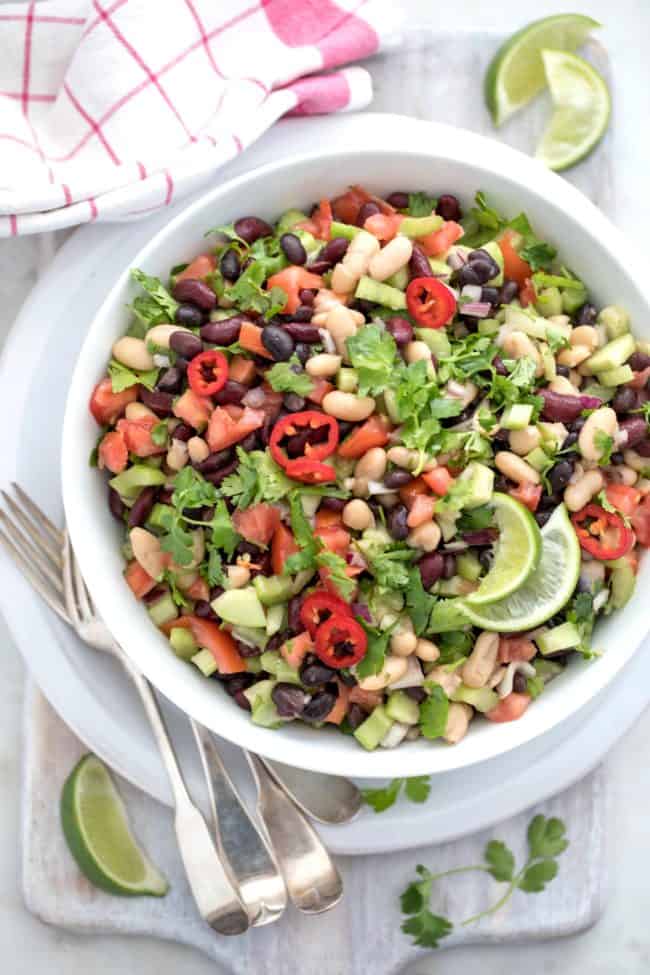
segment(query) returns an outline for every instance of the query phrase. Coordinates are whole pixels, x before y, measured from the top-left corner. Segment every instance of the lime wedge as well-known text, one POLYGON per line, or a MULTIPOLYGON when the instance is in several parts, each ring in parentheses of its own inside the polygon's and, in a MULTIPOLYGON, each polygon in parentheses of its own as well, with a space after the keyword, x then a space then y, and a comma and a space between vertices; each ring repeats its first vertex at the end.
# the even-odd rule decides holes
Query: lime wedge
POLYGON ((494 508, 499 534, 493 565, 476 591, 466 597, 466 602, 473 607, 481 606, 503 599, 521 587, 538 564, 541 550, 541 535, 540 530, 531 513, 526 507, 509 496, 501 493, 495 493, 490 503, 494 508))
POLYGON ((608 125, 611 107, 609 90, 603 78, 587 61, 576 55, 554 50, 543 50, 542 57, 555 110, 536 150, 536 157, 552 169, 558 171, 572 166, 587 156, 602 137, 608 125))
POLYGON ((83 874, 96 886, 110 893, 125 896, 147 895, 152 896, 164 896, 169 888, 165 878, 139 848, 131 832, 124 805, 106 768, 95 756, 90 754, 83 757, 66 780, 61 797, 61 818, 64 834, 70 850, 83 874))
POLYGON ((588 17, 576 14, 564 14, 549 17, 533 22, 516 33, 501 46, 489 66, 484 80, 484 96, 495 125, 499 126, 508 118, 525 105, 547 85, 541 53, 545 48, 572 52, 582 45, 592 30, 602 25, 588 17))
POLYGON ((559 505, 541 532, 542 548, 538 565, 521 587, 504 599, 482 606, 472 606, 465 600, 462 607, 473 624, 487 630, 503 632, 515 632, 533 629, 550 618, 564 606, 572 595, 578 580, 581 559, 579 543, 564 505, 559 505))

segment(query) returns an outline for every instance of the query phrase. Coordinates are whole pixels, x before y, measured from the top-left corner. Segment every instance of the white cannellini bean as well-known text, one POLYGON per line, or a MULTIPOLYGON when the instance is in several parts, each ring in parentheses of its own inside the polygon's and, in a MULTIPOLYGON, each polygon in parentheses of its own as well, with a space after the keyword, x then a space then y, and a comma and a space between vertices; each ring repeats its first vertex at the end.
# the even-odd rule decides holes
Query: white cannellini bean
POLYGON ((189 456, 189 452, 187 443, 177 439, 172 439, 171 443, 166 456, 166 463, 171 470, 178 471, 182 469, 188 462, 189 456))
POLYGON ((595 351, 599 345, 599 337, 598 330, 592 326, 586 325, 574 327, 571 333, 569 340, 571 346, 583 346, 589 348, 591 352, 595 351))
POLYGON ((485 685, 494 669, 497 659, 499 644, 499 633, 484 631, 479 636, 470 655, 462 668, 462 675, 463 681, 468 687, 479 688, 485 685))
POLYGON ((387 457, 390 462, 403 469, 412 470, 416 468, 420 459, 419 451, 414 450, 401 446, 393 446, 387 452, 387 457))
POLYGON ((129 537, 134 557, 140 566, 153 578, 158 579, 164 571, 166 560, 158 538, 144 528, 137 527, 130 530, 129 537))
POLYGON ((412 257, 413 245, 410 239, 401 235, 397 235, 372 257, 368 266, 368 275, 378 281, 385 281, 408 263, 412 257))
POLYGON ((123 336, 116 341, 112 347, 112 354, 115 359, 123 365, 131 369, 138 371, 147 371, 153 369, 155 364, 152 356, 143 340, 130 336, 123 336))
POLYGON ((532 358, 536 364, 536 376, 542 376, 544 369, 542 358, 538 348, 529 336, 525 333, 519 330, 515 330, 504 335, 500 343, 507 358, 511 358, 518 359, 524 357, 532 358))
POLYGON ((125 418, 132 421, 136 421, 145 417, 153 417, 158 421, 157 415, 150 409, 143 404, 138 402, 130 402, 125 409, 125 418))
POLYGON ((466 735, 472 715, 472 708, 468 705, 464 703, 452 702, 449 706, 446 728, 443 737, 446 742, 450 744, 456 744, 466 735))
POLYGON ((551 391, 564 395, 576 396, 580 395, 579 391, 570 381, 567 377, 557 375, 549 384, 547 388, 551 391))
POLYGON ((347 503, 342 512, 342 520, 345 526, 357 531, 364 531, 374 525, 375 520, 372 511, 366 502, 360 498, 355 498, 347 503))
POLYGON ((423 638, 419 638, 415 650, 416 657, 426 662, 435 662, 440 656, 440 650, 434 642, 423 638))
POLYGON ((414 653, 417 647, 418 639, 414 632, 412 623, 410 619, 406 618, 400 622, 398 627, 394 632, 391 637, 390 645, 391 653, 401 657, 407 657, 414 653))
POLYGON ((343 259, 334 268, 331 278, 331 286, 334 291, 340 294, 350 293, 357 285, 360 278, 367 272, 371 259, 380 249, 379 241, 373 235, 362 229, 355 236, 351 242, 343 259))
POLYGON ((608 472, 609 476, 613 481, 629 486, 635 485, 639 478, 638 472, 624 464, 611 467, 608 472))
POLYGON ((447 383, 445 390, 446 396, 460 401, 463 408, 467 407, 476 397, 479 391, 477 386, 471 381, 467 381, 463 383, 453 380, 447 383))
POLYGON ((169 348, 171 335, 176 331, 190 332, 191 330, 175 324, 159 324, 151 328, 146 334, 145 339, 145 344, 150 342, 158 346, 164 348, 169 348))
POLYGON ((201 436, 193 436, 187 443, 190 460, 195 464, 201 463, 206 460, 210 453, 210 449, 206 441, 201 436))
POLYGON ((508 478, 518 484, 529 483, 538 484, 542 481, 539 472, 521 458, 515 454, 507 451, 500 451, 495 456, 494 461, 496 466, 501 473, 508 478))
POLYGON ((509 433, 509 444, 512 451, 521 457, 525 455, 540 445, 542 439, 540 431, 534 426, 528 426, 519 430, 511 430, 509 433))
POLYGON ((369 480, 380 481, 383 479, 387 465, 387 456, 385 450, 381 447, 375 447, 369 449, 358 461, 355 468, 355 477, 364 477, 369 480))
POLYGON ((414 548, 420 548, 427 552, 432 552, 438 547, 441 537, 441 532, 439 527, 435 521, 422 523, 410 532, 406 540, 408 546, 414 548))
POLYGON ((604 479, 602 473, 597 469, 586 471, 575 483, 570 483, 564 491, 563 500, 570 512, 580 511, 604 486, 604 479))
POLYGON ((382 669, 378 674, 369 676, 363 679, 359 682, 359 686, 362 690, 375 691, 381 690, 399 680, 405 674, 407 667, 407 660, 403 657, 388 655, 385 659, 382 669))
POLYGON ((584 459, 590 461, 598 461, 603 457, 605 450, 602 445, 598 443, 599 436, 615 438, 618 431, 618 421, 615 411, 610 407, 601 407, 593 412, 586 420, 579 434, 578 445, 584 459))
POLYGON ((451 697, 463 681, 460 674, 455 671, 449 673, 443 665, 432 669, 427 675, 427 680, 440 685, 444 691, 447 697, 451 697))
POLYGON ((558 354, 557 359, 558 364, 572 368, 576 367, 587 360, 593 352, 589 346, 575 344, 561 350, 558 354))
POLYGON ((314 377, 322 377, 335 375, 341 366, 342 360, 342 356, 326 353, 322 353, 314 356, 307 360, 305 367, 305 371, 310 375, 314 377))
POLYGON ((344 305, 338 305, 328 312, 325 323, 325 327, 332 337, 336 346, 337 352, 347 363, 349 359, 346 343, 348 338, 356 334, 357 330, 357 321, 353 312, 344 305))
POLYGON ((368 418, 373 412, 375 408, 375 400, 370 397, 358 396, 335 389, 323 398, 322 405, 324 412, 338 419, 351 422, 359 422, 368 418))
POLYGON ((408 363, 413 363, 419 361, 432 362, 431 355, 431 350, 427 344, 423 341, 414 341, 408 342, 404 348, 404 357, 408 363))
POLYGON ((626 465, 632 469, 640 473, 649 466, 647 458, 643 457, 631 449, 624 450, 624 460, 626 465))
POLYGON ((228 589, 236 589, 244 587, 249 583, 251 574, 249 569, 245 566, 241 565, 229 565, 227 568, 228 584, 228 589))

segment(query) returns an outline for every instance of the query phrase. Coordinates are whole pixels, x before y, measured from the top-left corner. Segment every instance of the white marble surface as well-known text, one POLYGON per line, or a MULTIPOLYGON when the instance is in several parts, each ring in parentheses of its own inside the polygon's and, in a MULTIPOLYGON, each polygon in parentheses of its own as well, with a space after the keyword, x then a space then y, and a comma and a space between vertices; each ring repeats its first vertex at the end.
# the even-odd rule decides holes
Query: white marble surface
MULTIPOLYGON (((85 975, 90 968, 96 975, 114 975, 129 971, 167 975, 182 969, 185 975, 206 975, 216 967, 193 950, 149 940, 73 936, 40 924, 23 908, 19 883, 19 792, 23 666, 4 625, 0 620, 4 680, 0 684, 0 826, 0 956, 7 975, 85 975)), ((609 903, 602 921, 588 933, 561 941, 526 946, 524 963, 530 972, 602 975, 645 975, 650 967, 650 931, 647 924, 648 891, 646 873, 650 850, 650 835, 646 827, 646 811, 650 802, 650 782, 645 778, 646 744, 650 738, 650 714, 646 714, 611 754, 607 762, 611 801, 609 813, 611 888, 609 903)), ((549 0, 501 0, 497 5, 478 0, 466 0, 452 7, 431 4, 430 0, 402 0, 411 20, 449 29, 491 28, 512 24, 513 30, 532 18, 578 8, 606 24, 601 36, 611 55, 616 82, 614 105, 618 127, 612 156, 618 162, 614 174, 615 222, 644 248, 650 220, 650 198, 647 193, 648 119, 650 112, 650 81, 647 54, 642 40, 650 33, 650 3, 646 0, 586 0, 581 4, 549 0)), ((49 249, 49 242, 31 238, 0 243, 0 279, 3 284, 0 311, 0 336, 5 334, 49 249)), ((450 975, 461 964, 464 975, 493 975, 519 970, 522 949, 496 946, 482 949, 466 948, 440 954, 436 963, 436 975, 450 975)), ((398 914, 376 920, 381 924, 398 926, 398 914)))

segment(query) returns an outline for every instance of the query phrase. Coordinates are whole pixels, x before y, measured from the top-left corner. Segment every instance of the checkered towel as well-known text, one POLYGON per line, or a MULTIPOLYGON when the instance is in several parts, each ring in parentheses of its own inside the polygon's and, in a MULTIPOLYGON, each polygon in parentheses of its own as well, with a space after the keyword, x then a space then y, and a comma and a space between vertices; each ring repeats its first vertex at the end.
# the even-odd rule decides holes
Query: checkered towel
POLYGON ((97 220, 132 220, 173 202, 206 182, 214 171, 241 152, 282 116, 323 113, 362 108, 372 98, 369 74, 360 67, 334 68, 376 52, 396 32, 395 0, 61 0, 0 5, 0 236, 34 233, 97 220))

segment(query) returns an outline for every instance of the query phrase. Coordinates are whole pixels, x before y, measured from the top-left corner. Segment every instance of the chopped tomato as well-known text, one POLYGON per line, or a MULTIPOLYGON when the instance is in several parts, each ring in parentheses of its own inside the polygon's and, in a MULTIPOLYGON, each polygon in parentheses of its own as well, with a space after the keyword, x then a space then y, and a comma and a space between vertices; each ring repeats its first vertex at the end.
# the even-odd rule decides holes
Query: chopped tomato
POLYGON ((414 498, 408 514, 407 523, 408 527, 412 529, 432 520, 435 508, 435 500, 429 494, 417 494, 414 498))
POLYGON ((387 242, 391 240, 397 235, 400 226, 404 218, 402 214, 396 213, 388 214, 378 213, 368 217, 364 223, 364 229, 376 237, 381 241, 387 242))
MULTIPOLYGON (((199 646, 210 651, 217 665, 218 672, 223 675, 246 672, 246 663, 239 653, 233 638, 227 631, 221 629, 217 623, 195 616, 189 616, 190 628, 195 639, 199 646)), ((179 620, 175 620, 173 626, 178 626, 179 620)))
POLYGON ((286 561, 289 556, 298 552, 299 550, 292 533, 281 521, 273 534, 271 549, 271 561, 273 573, 280 576, 284 571, 286 561))
POLYGON ((280 523, 280 514, 279 509, 263 501, 244 510, 237 510, 233 513, 232 520, 236 531, 253 544, 265 546, 269 544, 280 523))
POLYGON ((542 486, 534 484, 530 482, 523 482, 515 487, 511 488, 508 493, 532 512, 536 511, 542 494, 542 486))
POLYGON ((607 485, 605 492, 608 501, 621 512, 628 517, 633 515, 637 508, 643 496, 639 490, 633 487, 621 484, 612 483, 607 485))
POLYGON ((347 192, 333 199, 331 203, 333 215, 337 221, 352 225, 356 225, 360 208, 365 203, 370 201, 371 197, 362 187, 356 186, 350 188, 347 192))
POLYGON ((152 438, 152 430, 160 422, 156 416, 142 416, 136 420, 120 419, 117 424, 117 431, 123 438, 128 451, 142 458, 161 454, 166 452, 166 447, 156 444, 152 438))
POLYGON ((520 288, 524 287, 527 279, 531 278, 533 272, 531 266, 519 256, 518 249, 522 241, 521 235, 512 230, 505 230, 498 242, 500 248, 504 259, 504 275, 506 279, 510 279, 516 281, 520 288))
POLYGON ((315 378, 312 377, 313 388, 311 392, 307 394, 307 399, 312 402, 318 405, 322 404, 324 397, 335 388, 330 382, 321 377, 315 378))
POLYGON ((349 704, 349 699, 350 691, 348 687, 340 681, 337 681, 338 689, 338 696, 336 702, 324 720, 329 723, 340 725, 347 713, 349 704))
POLYGON ((383 446, 388 442, 391 427, 387 420, 378 415, 374 415, 357 428, 339 445, 338 452, 339 457, 354 459, 361 457, 372 447, 383 446))
POLYGON ((90 411, 97 423, 103 426, 113 424, 123 413, 128 404, 137 400, 138 396, 137 386, 132 386, 118 393, 112 392, 112 380, 107 376, 99 382, 93 390, 89 404, 90 411))
POLYGON ((428 257, 436 257, 441 255, 447 251, 453 244, 463 236, 464 231, 461 225, 453 221, 446 221, 440 229, 428 235, 418 238, 417 242, 420 247, 428 257))
POLYGON ((176 282, 186 279, 197 279, 202 280, 215 270, 216 266, 216 257, 212 254, 203 254, 198 256, 183 270, 176 277, 176 282))
POLYGON ((504 663, 509 663, 515 661, 521 661, 528 662, 536 655, 537 651, 533 642, 523 637, 517 636, 501 636, 499 640, 498 657, 499 662, 504 663))
POLYGON ((293 637, 280 647, 280 653, 288 664, 297 669, 304 659, 308 652, 313 651, 313 640, 309 633, 306 631, 293 637))
POLYGON ((246 406, 237 416, 233 416, 233 412, 218 406, 211 415, 207 433, 207 441, 211 451, 216 452, 241 441, 251 432, 263 426, 265 419, 265 414, 263 410, 257 410, 246 406))
POLYGON ((198 576, 184 591, 190 600, 201 600, 208 601, 210 597, 210 591, 207 581, 200 576, 198 576))
POLYGON ((256 371, 255 363, 250 359, 240 355, 236 355, 231 358, 229 365, 229 376, 231 380, 249 386, 255 381, 256 371))
POLYGON ((491 710, 485 713, 485 717, 494 722, 499 723, 511 722, 520 718, 529 706, 531 699, 531 695, 513 692, 504 698, 491 710))
POLYGON ((332 211, 332 207, 329 200, 325 198, 320 201, 318 208, 314 211, 309 219, 298 224, 298 228, 306 230, 316 238, 327 241, 331 240, 332 211))
POLYGON ((358 684, 350 689, 349 702, 357 704, 366 712, 370 712, 381 703, 382 699, 381 693, 362 689, 358 684))
POLYGON ((274 358, 262 343, 262 329, 251 322, 246 321, 242 323, 238 340, 241 347, 252 353, 270 359, 274 358))
POLYGON ((418 495, 424 495, 429 493, 429 486, 421 475, 420 477, 414 479, 410 482, 399 489, 400 500, 410 509, 418 495))
POLYGON ((315 516, 315 525, 316 529, 334 527, 339 527, 342 523, 342 517, 341 512, 325 508, 319 508, 315 516))
POLYGON ((535 304, 537 300, 537 295, 534 284, 530 278, 527 278, 524 284, 520 289, 519 296, 520 303, 524 308, 535 304))
POLYGON ((454 479, 447 468, 443 466, 438 466, 432 470, 423 472, 422 478, 435 494, 439 496, 444 496, 454 482, 454 479))
POLYGON ((646 547, 650 547, 650 495, 646 495, 632 516, 631 521, 638 543, 646 547))
POLYGON ((123 435, 116 431, 111 431, 105 435, 99 445, 98 452, 98 465, 100 469, 107 469, 116 475, 121 472, 126 468, 128 461, 128 450, 123 435))
POLYGON ((642 370, 638 371, 634 373, 634 378, 628 383, 626 385, 633 389, 638 390, 644 389, 650 376, 650 365, 642 370))
POLYGON ((199 431, 203 430, 208 423, 213 407, 210 400, 199 396, 192 390, 188 388, 175 402, 173 406, 173 411, 174 415, 193 428, 199 431))
POLYGON ((302 266, 292 265, 271 276, 267 281, 266 286, 269 290, 276 286, 280 288, 287 294, 287 301, 282 311, 286 314, 294 314, 300 303, 299 292, 303 289, 320 289, 323 285, 323 280, 321 276, 312 273, 302 266))
POLYGON ((125 579, 130 588, 137 599, 141 599, 146 595, 153 590, 157 583, 156 579, 152 578, 140 565, 134 558, 128 564, 124 572, 125 579))
POLYGON ((314 535, 318 536, 327 550, 344 557, 348 550, 351 536, 345 529, 339 526, 327 526, 314 529, 314 535))

